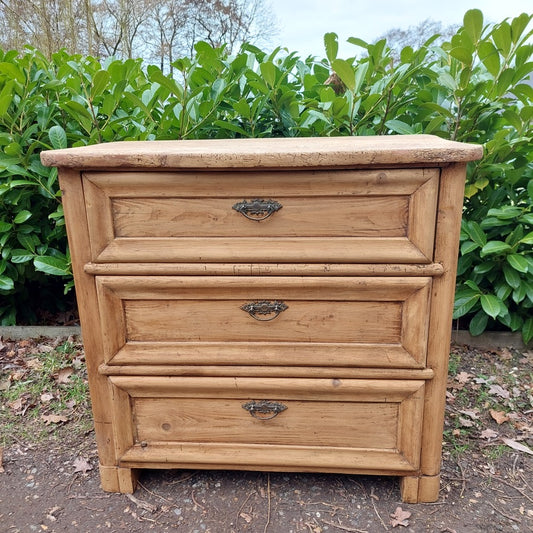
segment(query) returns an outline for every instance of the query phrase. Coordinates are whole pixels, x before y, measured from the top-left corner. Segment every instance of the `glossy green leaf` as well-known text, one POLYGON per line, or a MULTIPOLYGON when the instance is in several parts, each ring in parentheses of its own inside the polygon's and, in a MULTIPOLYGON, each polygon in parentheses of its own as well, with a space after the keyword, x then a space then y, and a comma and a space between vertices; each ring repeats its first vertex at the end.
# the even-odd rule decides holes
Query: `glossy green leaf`
POLYGON ((24 73, 15 63, 5 62, 0 62, 0 74, 3 74, 14 80, 15 80, 21 84, 25 84, 26 81, 26 77, 24 73))
POLYGON ((488 41, 482 41, 479 45, 479 56, 484 65, 492 76, 496 77, 500 70, 500 57, 499 53, 497 49, 492 42, 488 41))
POLYGON ((337 58, 338 50, 338 37, 336 33, 331 32, 324 35, 324 44, 327 58, 330 64, 337 58))
POLYGON ((520 286, 521 280, 520 276, 516 270, 510 266, 505 263, 502 267, 505 279, 510 286, 515 289, 520 286))
POLYGON ((503 22, 495 27, 492 32, 492 37, 496 46, 504 56, 508 55, 512 46, 511 27, 508 22, 503 22))
POLYGON ((471 65, 473 60, 472 52, 467 49, 463 47, 456 47, 450 50, 450 55, 466 65, 471 65))
POLYGON ((496 296, 487 294, 483 294, 480 299, 481 305, 484 312, 492 318, 496 318, 500 314, 501 310, 501 301, 496 296))
POLYGON ((276 68, 273 63, 269 61, 270 62, 265 62, 260 64, 260 70, 263 78, 266 82, 271 88, 275 86, 276 80, 276 68))
POLYGON ((466 12, 463 18, 463 22, 465 30, 468 34, 470 38, 470 40, 474 43, 478 42, 481 36, 482 31, 483 27, 483 16, 482 12, 478 9, 471 9, 466 12))
POLYGON ((488 321, 489 316, 481 310, 472 318, 469 324, 469 331, 473 336, 477 336, 483 333, 487 327, 488 321))
POLYGON ((528 263, 526 259, 522 255, 518 254, 510 254, 506 256, 506 259, 511 266, 516 270, 525 274, 528 270, 528 263))
POLYGON ((466 232, 467 232, 473 242, 475 242, 478 246, 483 247, 487 242, 487 237, 485 233, 479 224, 475 221, 467 221, 465 225, 466 232))
POLYGON ((332 63, 332 68, 349 90, 354 91, 355 87, 355 73, 354 69, 352 65, 346 61, 341 59, 335 59, 332 63))
POLYGON ((59 276, 66 276, 71 275, 70 267, 66 259, 50 256, 39 256, 34 258, 34 265, 37 271, 41 271, 47 274, 59 276))
POLYGON ((49 136, 51 144, 54 149, 67 148, 67 136, 65 131, 60 125, 56 125, 51 127, 49 131, 49 136))
POLYGON ((460 249, 462 255, 465 255, 479 248, 479 245, 469 240, 462 243, 460 249))
POLYGON ((523 326, 522 329, 522 335, 524 343, 527 344, 533 339, 533 318, 531 317, 525 321, 523 326))
POLYGON ((393 119, 386 122, 385 126, 396 133, 403 134, 413 134, 415 133, 412 127, 404 122, 399 120, 393 119))
POLYGON ((111 76, 109 72, 105 70, 101 70, 96 72, 92 79, 91 94, 93 98, 101 94, 106 88, 110 84, 111 76))
POLYGON ((14 223, 17 224, 21 224, 28 220, 32 215, 30 211, 24 210, 20 210, 17 214, 14 219, 14 223))
POLYGON ((9 277, 2 275, 0 275, 0 290, 7 291, 13 290, 14 288, 14 280, 9 277))
POLYGON ((13 249, 11 252, 11 261, 16 264, 23 263, 27 262, 33 259, 34 255, 34 254, 30 252, 26 249, 13 249))
POLYGON ((453 320, 461 317, 468 313, 476 304, 480 298, 481 294, 473 293, 471 295, 460 299, 456 300, 454 307, 453 316, 453 320))
POLYGON ((533 231, 531 232, 530 232, 522 238, 520 239, 520 243, 527 244, 533 244, 533 231))
POLYGON ((483 247, 481 251, 481 257, 488 255, 493 254, 501 254, 510 250, 511 250, 511 246, 505 242, 499 241, 488 241, 483 247))

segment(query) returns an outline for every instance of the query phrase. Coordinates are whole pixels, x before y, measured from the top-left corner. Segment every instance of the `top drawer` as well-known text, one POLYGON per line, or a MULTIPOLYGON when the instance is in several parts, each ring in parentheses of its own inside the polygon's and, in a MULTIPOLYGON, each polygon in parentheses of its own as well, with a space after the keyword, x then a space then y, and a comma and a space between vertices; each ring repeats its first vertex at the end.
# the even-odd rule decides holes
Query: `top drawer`
POLYGON ((380 170, 196 172, 88 172, 83 174, 92 257, 95 262, 172 262, 355 263, 428 263, 432 261, 439 168, 380 170))

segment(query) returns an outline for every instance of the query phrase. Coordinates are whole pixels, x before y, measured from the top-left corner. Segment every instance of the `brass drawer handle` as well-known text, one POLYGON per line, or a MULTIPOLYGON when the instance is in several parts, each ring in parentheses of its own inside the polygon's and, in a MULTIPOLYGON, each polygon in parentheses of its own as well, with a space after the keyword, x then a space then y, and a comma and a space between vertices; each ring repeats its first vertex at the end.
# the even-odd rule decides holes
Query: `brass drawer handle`
POLYGON ((262 420, 268 420, 272 419, 282 412, 288 407, 281 403, 264 400, 258 401, 253 400, 242 405, 242 407, 250 413, 250 415, 257 419, 262 420))
POLYGON ((275 319, 281 312, 285 311, 288 307, 284 302, 280 301, 257 301, 248 303, 241 306, 240 308, 249 314, 253 319, 260 321, 270 321, 275 319), (266 318, 260 318, 261 315, 271 315, 266 318))
POLYGON ((278 202, 273 200, 253 199, 252 201, 244 200, 233 205, 232 208, 247 218, 247 219, 259 222, 268 218, 274 213, 282 208, 282 205, 278 202))

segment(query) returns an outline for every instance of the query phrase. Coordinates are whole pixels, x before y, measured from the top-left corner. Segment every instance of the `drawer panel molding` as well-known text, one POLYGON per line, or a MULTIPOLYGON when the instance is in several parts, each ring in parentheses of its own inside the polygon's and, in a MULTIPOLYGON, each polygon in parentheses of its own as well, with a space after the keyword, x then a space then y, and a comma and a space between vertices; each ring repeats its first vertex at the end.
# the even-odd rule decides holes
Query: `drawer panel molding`
POLYGON ((340 468, 349 451, 353 456, 345 466, 354 468, 370 450, 386 464, 380 465, 390 469, 416 470, 418 466, 421 422, 419 417, 423 406, 424 381, 330 380, 231 378, 208 379, 202 378, 134 377, 110 376, 110 383, 121 392, 115 396, 121 399, 113 405, 116 418, 130 418, 132 435, 125 438, 123 461, 129 461, 140 452, 146 461, 153 461, 163 445, 171 445, 182 450, 180 462, 194 461, 194 455, 184 452, 184 445, 201 450, 204 444, 211 449, 232 443, 234 451, 232 464, 246 464, 250 459, 250 445, 264 453, 267 464, 291 466, 286 455, 279 452, 296 441, 303 456, 298 460, 290 453, 295 466, 340 468), (277 416, 251 417, 245 406, 253 402, 263 402, 280 408, 277 416))
POLYGON ((428 315, 432 278, 321 278, 183 277, 100 276, 96 279, 98 291, 106 362, 111 365, 239 364, 257 366, 274 365, 329 366, 335 361, 337 366, 355 366, 424 368, 428 329, 428 315), (276 314, 252 316, 242 309, 252 302, 277 302, 281 310, 276 314))
POLYGON ((285 262, 320 261, 364 263, 368 262, 427 263, 432 261, 439 169, 383 169, 374 171, 290 171, 242 173, 146 173, 124 172, 84 174, 88 207, 87 212, 94 262, 198 262, 223 261, 285 262), (268 214, 261 214, 260 203, 270 206, 268 214))

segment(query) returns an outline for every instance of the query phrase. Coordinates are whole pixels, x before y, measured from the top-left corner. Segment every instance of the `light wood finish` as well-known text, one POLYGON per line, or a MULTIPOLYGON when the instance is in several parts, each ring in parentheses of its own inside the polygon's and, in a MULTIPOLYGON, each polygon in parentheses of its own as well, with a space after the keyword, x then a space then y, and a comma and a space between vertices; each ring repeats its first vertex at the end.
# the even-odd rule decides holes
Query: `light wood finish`
POLYGON ((345 262, 431 263, 439 173, 437 169, 393 169, 369 171, 337 171, 240 173, 214 172, 206 176, 199 173, 148 173, 128 172, 84 174, 85 191, 93 260, 97 262, 190 261, 204 262, 214 261, 289 262, 316 261, 345 262), (261 222, 247 219, 233 208, 240 200, 259 198, 277 200, 283 207, 261 222))
POLYGON ((428 380, 434 377, 433 369, 426 368, 418 369, 384 368, 338 367, 330 366, 324 367, 296 366, 248 365, 244 366, 216 365, 153 365, 141 364, 113 365, 101 364, 98 371, 103 375, 132 376, 208 376, 212 377, 221 376, 247 377, 259 375, 266 377, 298 377, 321 378, 337 378, 341 376, 350 379, 387 379, 428 380))
POLYGON ((109 364, 183 364, 302 365, 320 366, 335 363, 346 366, 424 367, 427 336, 427 321, 431 278, 366 278, 303 278, 193 277, 142 277, 100 276, 96 280, 99 296, 105 360, 109 364), (258 300, 283 301, 288 308, 269 322, 257 320, 241 309, 241 305, 258 300))
POLYGON ((111 143, 76 148, 42 152, 41 159, 44 165, 80 169, 119 169, 130 168, 161 169, 229 169, 330 168, 393 167, 404 165, 410 167, 417 166, 430 167, 443 166, 448 163, 472 161, 481 158, 482 146, 447 141, 431 135, 410 136, 305 138, 192 140, 146 142, 140 141, 111 143))
MULTIPOLYGON (((153 444, 172 443, 181 449, 181 463, 189 460, 183 445, 203 443, 232 444, 234 452, 233 464, 247 464, 250 460, 249 445, 255 445, 258 454, 261 447, 268 463, 282 467, 286 460, 280 449, 297 442, 300 449, 313 448, 317 466, 338 468, 342 465, 334 449, 342 450, 341 455, 347 455, 350 448, 353 456, 370 450, 387 452, 383 456, 391 461, 387 468, 416 471, 419 457, 421 413, 424 395, 424 381, 343 380, 251 378, 202 378, 136 377, 114 376, 109 379, 116 388, 126 391, 130 396, 131 415, 127 410, 126 404, 116 406, 115 417, 135 420, 135 442, 142 446, 145 457, 151 462, 150 449, 153 444), (266 394, 287 409, 269 419, 256 419, 242 406, 251 398, 265 399, 266 394)), ((356 463, 361 461, 354 456, 351 461, 356 463)))
POLYGON ((401 476, 401 499, 410 503, 435 501, 438 497, 441 447, 450 328, 466 162, 480 158, 481 148, 422 135, 357 138, 211 140, 113 143, 41 153, 42 163, 58 166, 85 347, 103 490, 133 493, 140 468, 194 468, 334 472, 401 476), (249 220, 232 208, 237 202, 274 199, 283 206, 261 222, 249 220), (266 315, 247 314, 241 306, 259 301, 282 302, 288 307, 266 315), (268 410, 261 414, 242 407, 252 401, 268 410))
POLYGON ((422 264, 292 264, 279 263, 275 264, 253 264, 211 263, 207 264, 189 263, 110 263, 99 264, 90 262, 85 265, 84 270, 87 274, 98 275, 181 275, 232 276, 230 275, 247 276, 360 276, 427 276, 433 277, 443 275, 444 269, 440 263, 422 264))

